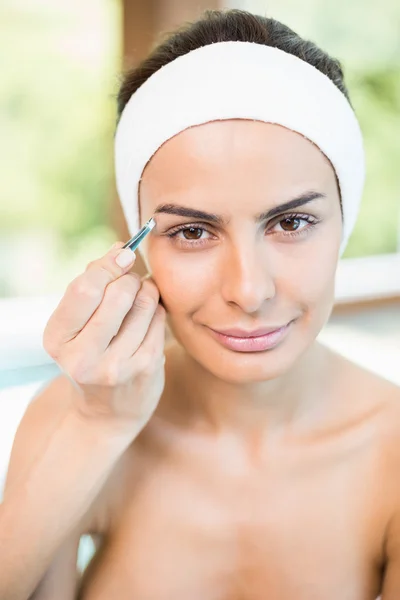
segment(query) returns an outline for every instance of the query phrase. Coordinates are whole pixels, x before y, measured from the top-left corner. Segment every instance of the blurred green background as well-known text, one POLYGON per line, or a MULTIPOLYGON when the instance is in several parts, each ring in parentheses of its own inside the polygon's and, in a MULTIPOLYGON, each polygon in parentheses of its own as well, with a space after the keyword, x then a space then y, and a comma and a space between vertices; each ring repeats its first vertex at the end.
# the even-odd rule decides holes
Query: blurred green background
MULTIPOLYGON (((104 252, 118 237, 113 224, 114 191, 112 146, 116 111, 115 102, 121 67, 122 10, 120 0, 29 0, 3 0, 0 7, 1 84, 0 89, 0 297, 40 295, 61 291, 83 268, 86 263, 104 252)), ((341 61, 350 95, 364 133, 367 162, 367 178, 361 214, 345 255, 351 257, 399 251, 400 209, 400 5, 399 0, 382 0, 378 3, 353 0, 303 0, 301 4, 293 0, 243 1, 225 3, 226 8, 243 8, 281 20, 304 37, 311 39, 341 61)))

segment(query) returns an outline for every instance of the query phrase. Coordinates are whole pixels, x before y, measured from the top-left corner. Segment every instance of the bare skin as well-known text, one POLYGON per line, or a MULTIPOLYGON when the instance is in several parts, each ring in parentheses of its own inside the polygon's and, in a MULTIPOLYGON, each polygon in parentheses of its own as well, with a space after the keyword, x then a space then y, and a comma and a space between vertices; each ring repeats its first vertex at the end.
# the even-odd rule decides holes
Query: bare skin
POLYGON ((399 505, 400 492, 398 475, 400 420, 399 392, 397 388, 318 345, 316 351, 323 364, 314 392, 325 405, 325 416, 319 415, 318 424, 296 423, 269 431, 262 428, 240 432, 216 430, 196 420, 182 419, 173 398, 168 395, 173 390, 180 351, 174 343, 167 351, 167 387, 156 413, 132 446, 104 492, 104 504, 93 517, 94 524, 102 514, 102 542, 99 550, 84 574, 80 599, 97 600, 140 598, 152 600, 203 598, 216 600, 263 599, 267 596, 276 599, 374 600, 382 590, 384 568, 387 563, 388 526, 399 505), (167 422, 167 414, 176 417, 167 422))
MULTIPOLYGON (((280 126, 234 120, 207 124, 186 130, 163 145, 146 166, 140 186, 141 223, 156 213, 157 226, 142 245, 150 276, 158 288, 175 339, 166 349, 165 386, 151 419, 157 395, 146 365, 147 384, 153 395, 149 408, 142 392, 139 415, 147 422, 124 451, 89 510, 56 556, 36 593, 35 600, 48 600, 67 588, 75 574, 76 547, 81 534, 91 533, 100 545, 80 584, 80 600, 138 599, 149 600, 294 600, 376 600, 397 600, 400 587, 400 443, 400 389, 358 367, 320 345, 315 339, 331 314, 342 227, 339 192, 333 168, 325 156, 309 140, 280 126), (210 329, 280 327, 288 324, 287 335, 271 349, 255 352, 232 351, 217 340, 210 329), (218 223, 206 216, 171 215, 171 205, 219 215, 218 223), (312 190, 320 196, 290 209, 281 206, 312 190), (255 216, 273 210, 277 213, 258 222, 255 216), (178 226, 187 227, 173 238, 168 235, 178 226)), ((28 441, 64 404, 69 409, 61 377, 37 398, 18 436, 28 441)), ((115 409, 132 419, 142 386, 134 378, 132 391, 124 395, 121 386, 115 409)), ((113 378, 118 376, 118 334, 114 339, 113 378)), ((115 333, 112 310, 103 310, 104 322, 115 333)), ((90 457, 97 470, 101 469, 90 446, 90 457)), ((31 559, 32 582, 39 569, 31 559)), ((60 439, 71 441, 71 426, 60 439)), ((81 364, 71 351, 67 362, 81 364)), ((125 426, 122 442, 117 444, 118 453, 127 439, 125 426)), ((77 303, 71 302, 68 309, 72 316, 77 303)), ((123 344, 136 335, 134 328, 123 344)), ((61 600, 73 600, 72 591, 61 600)))
MULTIPOLYGON (((312 427, 300 420, 269 430, 254 427, 244 432, 216 429, 197 413, 182 417, 181 404, 173 390, 181 389, 182 350, 173 342, 166 350, 166 387, 157 410, 147 426, 121 457, 86 517, 58 552, 32 600, 62 599, 105 600, 112 598, 217 598, 223 600, 270 598, 287 600, 295 598, 375 600, 380 592, 383 600, 395 600, 400 581, 398 546, 400 396, 398 388, 316 344, 314 358, 320 367, 313 386, 315 398, 324 403, 324 412, 312 427), (78 584, 75 569, 78 537, 85 533, 93 536, 99 549, 78 584)), ((60 376, 30 405, 20 431, 27 443, 35 439, 35 431, 43 431, 44 417, 49 425, 63 411, 64 399, 54 402, 66 379, 60 376)))

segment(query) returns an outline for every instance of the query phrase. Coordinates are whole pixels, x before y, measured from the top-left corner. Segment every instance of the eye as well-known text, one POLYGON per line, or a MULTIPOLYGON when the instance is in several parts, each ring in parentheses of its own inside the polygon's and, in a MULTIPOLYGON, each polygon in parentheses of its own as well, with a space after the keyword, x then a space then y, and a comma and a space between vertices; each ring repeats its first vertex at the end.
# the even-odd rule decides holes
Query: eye
POLYGON ((179 226, 170 231, 167 235, 170 238, 174 238, 179 245, 189 247, 194 247, 199 246, 208 242, 213 238, 212 234, 202 226, 199 224, 193 224, 189 225, 185 225, 179 226), (212 238, 204 236, 204 234, 208 234, 212 238))
POLYGON ((286 215, 283 219, 282 217, 271 227, 270 231, 274 234, 282 234, 285 236, 291 236, 300 235, 309 231, 314 226, 317 224, 318 220, 311 215, 301 214, 294 214, 292 215, 286 215))
POLYGON ((180 230, 182 231, 183 237, 187 240, 193 241, 198 239, 201 238, 202 234, 205 230, 203 228, 197 227, 191 227, 180 230))
POLYGON ((286 218, 278 223, 279 226, 285 231, 292 232, 298 230, 301 226, 301 222, 306 223, 305 219, 295 218, 286 218))

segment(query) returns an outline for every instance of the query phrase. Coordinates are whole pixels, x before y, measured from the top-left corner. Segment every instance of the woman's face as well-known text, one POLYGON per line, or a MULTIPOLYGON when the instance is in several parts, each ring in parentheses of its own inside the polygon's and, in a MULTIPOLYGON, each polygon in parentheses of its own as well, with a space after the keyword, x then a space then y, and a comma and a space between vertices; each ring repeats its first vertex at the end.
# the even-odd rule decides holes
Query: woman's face
POLYGON ((230 120, 213 122, 187 129, 164 144, 147 165, 140 185, 140 210, 142 223, 156 213, 157 227, 143 244, 143 252, 152 277, 159 288, 173 334, 190 355, 205 368, 223 380, 244 383, 269 380, 285 373, 313 342, 330 315, 334 293, 334 278, 338 260, 342 229, 339 193, 333 168, 327 159, 315 145, 301 135, 278 125, 246 120, 230 120), (248 332, 263 327, 276 329, 288 325, 284 334, 273 347, 262 351, 242 352, 227 348, 212 331, 239 328, 248 332), (312 192, 315 198, 291 208, 280 207, 312 192), (211 215, 184 216, 184 211, 190 209, 211 215))

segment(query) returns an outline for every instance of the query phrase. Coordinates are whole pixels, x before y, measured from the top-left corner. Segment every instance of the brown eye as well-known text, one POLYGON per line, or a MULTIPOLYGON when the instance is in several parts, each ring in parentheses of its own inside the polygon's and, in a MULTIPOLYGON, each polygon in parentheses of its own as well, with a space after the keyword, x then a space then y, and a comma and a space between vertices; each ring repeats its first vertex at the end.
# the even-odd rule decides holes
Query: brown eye
POLYGON ((293 231, 297 230, 300 226, 300 222, 304 219, 296 218, 288 218, 281 221, 280 220, 280 224, 283 230, 288 231, 293 231))
POLYGON ((201 237, 202 233, 204 230, 200 228, 197 228, 191 227, 182 230, 185 239, 192 240, 198 239, 201 237), (186 234, 189 233, 189 235, 186 234))

